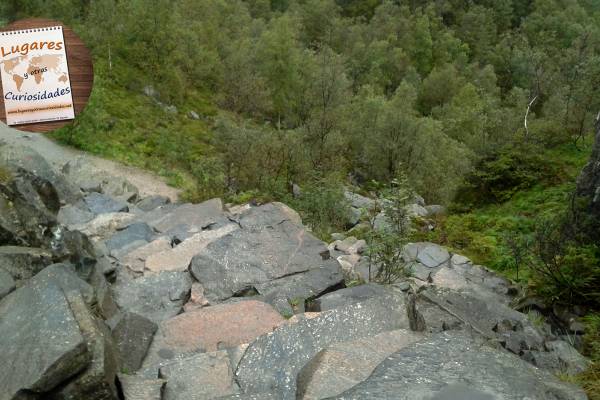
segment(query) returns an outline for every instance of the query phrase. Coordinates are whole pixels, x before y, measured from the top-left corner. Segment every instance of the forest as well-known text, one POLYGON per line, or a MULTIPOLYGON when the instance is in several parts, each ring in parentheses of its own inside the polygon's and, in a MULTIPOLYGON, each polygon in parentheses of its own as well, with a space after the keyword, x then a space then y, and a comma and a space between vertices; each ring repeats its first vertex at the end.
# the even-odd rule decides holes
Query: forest
MULTIPOLYGON (((477 261, 531 287, 536 293, 552 301, 589 306, 589 329, 600 331, 600 317, 592 311, 600 306, 600 268, 596 226, 577 217, 582 206, 573 195, 576 179, 590 154, 600 102, 600 2, 591 0, 310 0, 6 0, 0 6, 3 22, 34 16, 60 19, 77 31, 92 50, 95 66, 95 88, 87 109, 73 125, 53 134, 60 142, 158 172, 183 189, 188 200, 197 201, 219 196, 236 203, 274 199, 292 204, 322 238, 343 229, 344 188, 350 186, 365 194, 379 194, 401 181, 431 204, 442 204, 451 211, 439 219, 433 232, 416 231, 410 239, 431 240, 462 251, 477 261), (302 197, 293 196, 292 186, 302 189, 302 197)), ((600 362, 600 338, 594 337, 589 345, 600 362)))

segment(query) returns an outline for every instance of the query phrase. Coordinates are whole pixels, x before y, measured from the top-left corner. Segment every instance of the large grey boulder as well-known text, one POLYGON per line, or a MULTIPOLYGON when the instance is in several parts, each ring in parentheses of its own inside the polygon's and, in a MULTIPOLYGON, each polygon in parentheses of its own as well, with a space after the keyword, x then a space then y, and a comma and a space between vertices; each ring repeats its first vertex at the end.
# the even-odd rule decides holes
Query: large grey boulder
POLYGON ((157 324, 142 316, 134 313, 126 312, 117 315, 107 322, 112 332, 112 337, 118 352, 118 356, 123 370, 129 373, 137 371, 140 367, 150 345, 152 341, 154 334, 158 328, 157 324))
POLYGON ((35 248, 16 246, 0 246, 0 266, 7 272, 17 281, 25 280, 30 278, 52 263, 52 255, 49 251, 39 248, 35 248))
POLYGON ((189 295, 192 283, 190 276, 187 272, 162 272, 158 274, 146 276, 136 279, 118 281, 113 287, 115 302, 122 311, 127 311, 136 313, 143 316, 156 323, 179 314, 189 295))
POLYGON ((104 322, 95 318, 81 296, 72 291, 67 294, 67 299, 87 344, 88 350, 92 357, 91 361, 87 369, 68 382, 56 388, 45 397, 51 400, 74 399, 99 400, 119 400, 115 383, 119 367, 115 348, 111 338, 110 332, 104 322))
POLYGON ((151 211, 162 205, 168 204, 171 202, 169 198, 165 196, 159 195, 154 195, 150 196, 147 196, 135 204, 141 210, 145 212, 151 211))
POLYGON ((403 259, 408 263, 413 262, 417 262, 429 268, 436 268, 448 263, 451 257, 447 250, 440 246, 432 243, 424 242, 420 242, 416 243, 410 243, 405 246, 403 250, 403 259))
MULTIPOLYGON (((518 355, 522 355, 525 350, 539 350, 543 348, 543 337, 524 314, 514 310, 501 303, 487 301, 470 293, 466 293, 444 289, 429 288, 420 292, 421 296, 456 318, 483 337, 499 342, 508 350, 518 355)), ((425 320, 427 324, 436 322, 425 320)))
POLYGON ((0 303, 0 376, 0 400, 12 400, 21 392, 43 393, 49 391, 86 368, 92 358, 87 349, 86 339, 83 335, 69 303, 66 298, 62 289, 55 283, 40 281, 23 286, 6 297, 0 303))
POLYGON ((172 207, 164 206, 156 208, 150 215, 142 219, 159 232, 166 232, 180 225, 185 225, 202 229, 222 221, 226 219, 223 210, 223 206, 220 199, 212 199, 199 204, 191 204, 175 205, 172 207))
POLYGON ((89 284, 77 275, 73 266, 68 264, 53 264, 44 269, 30 280, 29 283, 39 286, 45 286, 52 283, 58 285, 66 293, 73 291, 79 292, 88 305, 95 303, 94 288, 89 284))
POLYGON ((453 331, 439 334, 408 346, 389 357, 375 369, 369 378, 347 391, 333 398, 340 399, 396 399, 400 400, 437 399, 473 399, 490 400, 494 399, 513 400, 586 400, 586 395, 575 386, 562 382, 549 373, 534 367, 515 356, 503 351, 489 347, 465 333, 453 331))
POLYGON ((123 201, 117 200, 113 198, 106 195, 95 192, 92 192, 84 198, 85 203, 91 212, 95 214, 100 214, 120 212, 128 212, 129 208, 127 203, 123 201))
POLYGON ((58 213, 57 218, 58 223, 68 226, 82 224, 86 223, 90 221, 94 218, 94 214, 87 209, 87 206, 80 206, 68 204, 62 207, 61 208, 58 213))
MULTIPOLYGON (((6 168, 14 173, 25 172, 31 176, 34 176, 38 182, 46 181, 58 196, 59 204, 74 203, 82 197, 75 186, 71 183, 61 174, 57 173, 43 157, 33 149, 24 146, 14 145, 0 145, 0 166, 6 168)), ((44 196, 45 189, 39 195, 44 196)))
POLYGON ((294 399, 296 391, 296 378, 301 369, 320 351, 334 343, 372 336, 385 331, 407 328, 409 324, 405 308, 404 296, 391 292, 386 298, 378 298, 337 309, 324 312, 313 318, 299 318, 297 322, 282 326, 272 333, 260 337, 249 346, 239 364, 236 373, 237 381, 244 393, 264 393, 275 392, 280 393, 282 399, 294 399))
MULTIPOLYGON (((329 252, 325 244, 287 218, 275 225, 263 225, 272 222, 257 218, 248 219, 243 216, 240 221, 242 228, 211 243, 192 259, 190 270, 194 277, 203 285, 207 299, 212 302, 218 302, 229 298, 238 293, 266 284, 270 286, 277 285, 269 282, 286 277, 293 277, 296 284, 303 279, 301 274, 320 269, 333 277, 322 282, 310 282, 317 285, 306 295, 318 295, 342 279, 339 264, 329 261, 329 252)), ((262 287, 264 293, 272 290, 262 287)))
POLYGON ((324 295, 312 301, 308 307, 308 311, 324 311, 347 306, 345 305, 356 303, 380 296, 385 296, 389 291, 382 286, 377 284, 365 284, 335 291, 324 295))
POLYGON ((304 366, 298 375, 297 399, 320 399, 337 395, 349 389, 368 378, 373 371, 386 357, 415 342, 424 338, 422 334, 406 330, 397 330, 381 333, 371 337, 333 344, 320 352, 308 363, 304 366))
POLYGON ((233 378, 232 367, 226 350, 207 353, 203 353, 173 362, 160 368, 160 377, 167 382, 162 400, 209 400, 218 397, 238 393, 239 389, 233 378))
POLYGON ((106 246, 109 251, 120 249, 138 240, 148 242, 152 240, 154 233, 152 229, 145 223, 134 223, 119 231, 107 240, 105 242, 106 246))
POLYGON ((286 205, 278 202, 273 202, 262 205, 258 207, 251 207, 240 214, 238 222, 241 228, 247 230, 259 231, 265 228, 272 228, 276 229, 281 224, 286 221, 297 226, 302 226, 302 222, 301 218, 297 212, 286 205))

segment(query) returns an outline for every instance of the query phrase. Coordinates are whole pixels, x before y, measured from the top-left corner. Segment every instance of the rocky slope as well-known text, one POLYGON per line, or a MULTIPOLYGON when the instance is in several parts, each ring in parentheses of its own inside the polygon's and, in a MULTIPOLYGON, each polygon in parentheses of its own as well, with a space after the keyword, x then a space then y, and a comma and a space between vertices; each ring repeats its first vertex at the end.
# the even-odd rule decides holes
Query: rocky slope
MULTIPOLYGON (((346 288, 345 283, 364 276, 363 242, 343 237, 328 246, 308 232, 297 213, 282 203, 227 208, 218 198, 199 204, 172 204, 166 196, 141 197, 137 188, 123 179, 90 173, 86 165, 72 160, 57 170, 33 150, 12 144, 0 147, 0 360, 0 400, 25 399, 125 399, 129 400, 224 399, 533 399, 577 400, 587 398, 581 390, 559 380, 554 374, 580 372, 588 363, 559 333, 510 307, 515 289, 506 281, 463 257, 430 243, 410 243, 402 253, 410 277, 389 287, 371 283, 346 288)), ((353 201, 367 201, 351 194, 353 201)))

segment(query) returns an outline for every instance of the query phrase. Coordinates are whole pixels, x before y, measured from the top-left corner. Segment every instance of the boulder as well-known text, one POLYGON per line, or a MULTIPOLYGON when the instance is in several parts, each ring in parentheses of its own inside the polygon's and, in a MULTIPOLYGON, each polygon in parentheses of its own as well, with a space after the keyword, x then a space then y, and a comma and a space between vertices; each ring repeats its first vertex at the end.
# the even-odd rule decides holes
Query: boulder
POLYGON ((260 393, 279 392, 282 399, 294 399, 296 392, 296 378, 301 369, 320 351, 333 343, 347 341, 374 335, 386 331, 408 328, 408 322, 403 295, 391 293, 385 298, 378 298, 321 313, 313 318, 301 318, 292 324, 283 325, 270 334, 261 336, 249 345, 237 368, 236 379, 243 393, 260 393))
POLYGON ((375 284, 365 284, 335 291, 324 295, 310 302, 307 311, 317 312, 321 311, 325 311, 342 307, 347 305, 365 301, 372 298, 386 296, 389 292, 385 287, 375 284))
POLYGON ((162 395, 164 387, 167 382, 163 379, 149 379, 134 375, 119 374, 118 377, 119 383, 125 400, 162 400, 162 395))
POLYGON ((416 218, 414 217, 424 218, 428 216, 429 214, 428 210, 424 207, 418 204, 410 204, 405 207, 405 209, 407 214, 411 217, 416 218))
POLYGON ((349 389, 368 378, 375 368, 391 354, 419 340, 423 339, 423 335, 407 330, 394 330, 396 331, 383 332, 372 337, 345 342, 336 343, 321 351, 303 367, 298 376, 297 399, 322 399, 337 395, 349 389))
POLYGON ((30 278, 52 263, 52 256, 50 252, 40 248, 36 248, 13 246, 0 246, 0 266, 17 281, 25 280, 30 278))
POLYGON ((117 200, 113 198, 103 194, 93 192, 84 197, 84 201, 91 212, 95 214, 115 213, 122 212, 128 212, 129 208, 126 202, 117 200))
POLYGON ((225 300, 240 292, 263 285, 262 292, 272 291, 274 287, 281 286, 291 290, 290 279, 296 284, 303 283, 303 276, 307 279, 306 286, 315 286, 311 291, 316 295, 329 288, 332 281, 339 281, 343 279, 339 265, 333 260, 327 260, 329 253, 325 244, 303 229, 288 220, 284 220, 271 228, 265 228, 256 217, 250 225, 243 216, 240 223, 244 228, 230 233, 211 243, 192 259, 190 270, 194 277, 203 285, 207 299, 212 303, 225 300), (317 276, 319 280, 331 275, 331 278, 321 282, 313 280, 313 276, 317 276), (315 274, 307 277, 302 274, 315 269, 315 274), (270 282, 284 277, 289 278, 278 282, 270 282))
POLYGON ((447 250, 440 246, 432 243, 424 242, 420 242, 418 243, 410 243, 405 246, 403 250, 403 258, 405 262, 417 262, 429 268, 436 268, 448 263, 451 257, 447 250))
POLYGON ((369 209, 375 207, 376 201, 367 197, 346 190, 344 193, 344 196, 351 206, 358 209, 369 209))
POLYGON ((464 293, 443 289, 428 288, 420 293, 423 297, 458 319, 479 334, 488 339, 500 342, 506 349, 519 355, 526 350, 539 350, 543 348, 543 338, 531 323, 526 315, 516 311, 501 303, 487 301, 470 293, 464 293))
POLYGON ((135 218, 135 214, 126 213, 122 213, 108 213, 99 215, 92 220, 83 224, 69 226, 70 230, 76 230, 89 237, 94 240, 104 239, 117 231, 125 228, 132 223, 135 218))
POLYGON ((183 356, 199 352, 213 351, 235 347, 241 344, 248 343, 260 336, 271 331, 283 323, 284 319, 268 304, 251 300, 227 304, 222 304, 203 308, 183 313, 161 323, 144 363, 144 369, 152 369, 183 356))
POLYGON ((159 195, 152 195, 144 198, 135 204, 141 210, 145 212, 151 211, 162 205, 168 204, 171 202, 169 198, 165 196, 159 195))
MULTIPOLYGON (((149 225, 159 232, 163 233, 179 225, 186 225, 202 229, 224 220, 223 206, 220 199, 212 199, 199 204, 191 204, 175 205, 168 213, 156 213, 155 217, 148 221, 149 225)), ((154 211, 160 210, 160 208, 156 208, 154 211)))
POLYGON ((94 288, 85 281, 79 278, 72 265, 64 264, 54 264, 47 267, 33 277, 29 282, 38 286, 44 286, 52 283, 57 285, 66 293, 73 291, 79 292, 87 304, 91 305, 95 303, 94 288))
POLYGON ((106 246, 109 251, 120 249, 130 244, 135 241, 143 241, 148 242, 152 240, 154 233, 152 229, 145 223, 134 223, 119 231, 105 241, 106 246))
POLYGON ((276 228, 285 221, 297 226, 301 226, 302 222, 301 218, 297 212, 286 205, 278 202, 273 202, 257 207, 251 207, 241 213, 239 217, 239 224, 242 229, 251 230, 261 230, 268 227, 276 228))
POLYGON ((239 389, 233 378, 233 374, 227 351, 217 351, 196 355, 169 363, 160 368, 160 377, 167 380, 163 400, 209 400, 218 397, 238 393, 239 389))
POLYGON ((118 279, 113 288, 115 302, 122 311, 127 311, 136 313, 143 316, 156 323, 174 316, 180 313, 189 296, 192 282, 187 272, 163 272, 158 274, 146 276, 134 280, 118 279))
POLYGON ((170 271, 183 271, 187 270, 193 257, 199 253, 211 243, 216 240, 238 229, 238 225, 230 223, 214 230, 204 230, 186 239, 175 247, 149 255, 146 259, 145 264, 145 268, 151 272, 170 271))
POLYGON ((74 205, 68 204, 62 207, 61 207, 58 213, 57 218, 58 223, 67 226, 75 225, 84 224, 90 221, 94 218, 94 214, 88 210, 86 205, 85 209, 81 207, 74 205))
POLYGON ((103 321, 96 320, 83 300, 76 292, 68 292, 67 297, 71 310, 87 343, 88 350, 92 357, 91 361, 87 369, 68 382, 53 390, 46 398, 51 400, 74 399, 99 400, 118 400, 116 385, 116 374, 119 369, 115 348, 108 328, 103 321))
MULTIPOLYGON (((0 145, 0 166, 4 167, 13 172, 24 172, 33 177, 39 182, 44 181, 48 183, 57 195, 60 204, 74 203, 81 198, 75 186, 70 183, 62 175, 57 173, 43 157, 33 149, 24 146, 14 145, 0 145)), ((44 189, 38 194, 43 197, 45 196, 44 189)))
POLYGON ((129 373, 137 371, 141 366, 143 360, 152 341, 154 334, 158 328, 157 324, 142 316, 134 313, 125 312, 117 315, 107 322, 111 330, 113 340, 118 351, 120 363, 123 370, 129 373))
POLYGON ((192 283, 189 302, 184 305, 184 311, 191 311, 195 309, 204 307, 209 305, 208 301, 204 295, 204 289, 200 283, 196 282, 192 283))
POLYGON ((0 300, 6 296, 13 291, 16 287, 15 282, 11 275, 5 269, 0 267, 0 300))
POLYGON ((74 376, 86 368, 92 357, 88 349, 82 332, 62 289, 53 282, 33 282, 20 288, 4 298, 0 304, 0 373, 0 400, 12 400, 20 392, 44 393, 51 390, 61 383, 74 376))
POLYGON ((171 240, 167 237, 161 237, 149 243, 141 242, 141 245, 137 245, 132 249, 128 249, 121 254, 110 254, 119 260, 120 265, 128 268, 132 271, 140 273, 144 272, 147 259, 153 255, 171 250, 171 240))
POLYGON ((560 400, 583 400, 587 398, 583 391, 572 385, 562 382, 549 373, 534 367, 515 356, 501 350, 493 349, 462 332, 453 331, 442 333, 407 346, 385 359, 366 380, 333 398, 338 399, 396 399, 403 400, 426 399, 468 399, 539 400, 551 399, 560 400))

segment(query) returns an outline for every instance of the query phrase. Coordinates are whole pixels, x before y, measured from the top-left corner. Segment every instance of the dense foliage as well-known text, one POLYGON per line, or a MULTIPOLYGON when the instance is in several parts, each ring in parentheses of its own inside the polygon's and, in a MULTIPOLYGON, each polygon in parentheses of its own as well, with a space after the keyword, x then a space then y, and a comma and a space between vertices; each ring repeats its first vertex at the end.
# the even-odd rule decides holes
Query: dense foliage
POLYGON ((135 162, 158 155, 193 181, 191 193, 197 198, 255 190, 271 194, 285 191, 291 181, 302 184, 313 183, 315 176, 352 174, 359 182, 373 179, 386 182, 401 172, 407 175, 413 187, 430 202, 449 202, 472 168, 508 146, 527 144, 538 151, 567 142, 580 143, 600 106, 600 95, 594 89, 600 81, 600 11, 595 2, 580 0, 375 1, 365 0, 133 0, 63 0, 58 2, 9 0, 2 7, 7 19, 36 15, 57 17, 76 27, 93 49, 99 78, 91 118, 81 117, 75 128, 61 134, 74 144, 107 153, 133 153, 120 156, 135 162), (114 108, 113 94, 138 93, 151 86, 156 90, 155 101, 148 101, 136 112, 114 108), (185 110, 195 110, 208 119, 192 124, 183 116, 172 115, 156 104, 175 104, 185 116, 185 110), (179 139, 166 143, 164 135, 179 139), (219 121, 211 117, 221 109, 219 121), (219 154, 205 160, 216 148, 219 154), (145 133, 135 134, 141 124, 145 133))

